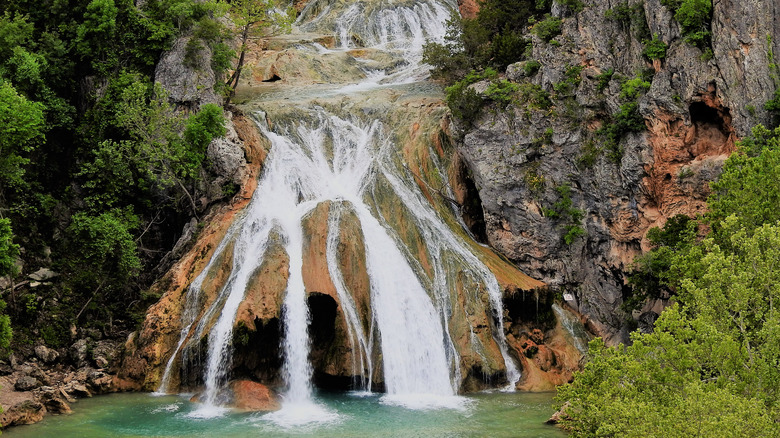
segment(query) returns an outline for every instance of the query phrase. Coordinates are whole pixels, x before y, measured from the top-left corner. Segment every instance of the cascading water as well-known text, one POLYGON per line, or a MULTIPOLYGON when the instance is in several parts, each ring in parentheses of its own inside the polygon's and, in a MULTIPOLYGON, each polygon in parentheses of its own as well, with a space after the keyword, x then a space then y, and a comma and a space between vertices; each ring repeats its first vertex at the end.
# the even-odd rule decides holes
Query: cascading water
MULTIPOLYGON (((290 261, 281 313, 283 330, 281 375, 285 385, 282 410, 267 417, 283 425, 333 419, 333 415, 313 402, 309 313, 303 263, 305 241, 303 224, 318 206, 329 203, 325 256, 327 268, 344 319, 351 356, 352 375, 358 378, 357 389, 369 390, 378 377, 386 389, 385 402, 415 408, 460 406, 456 394, 463 378, 459 348, 451 333, 451 320, 476 317, 452 305, 459 286, 468 290, 466 299, 480 301, 480 295, 487 292, 492 336, 500 352, 511 389, 521 375, 509 355, 503 328, 501 290, 496 279, 462 236, 452 231, 421 193, 413 175, 399 163, 397 136, 381 119, 391 111, 356 107, 350 115, 350 93, 420 81, 428 74, 425 66, 420 64, 424 41, 443 39, 445 23, 456 6, 453 0, 428 0, 416 2, 367 4, 354 2, 339 18, 330 22, 343 52, 353 47, 356 40, 375 50, 390 53, 399 60, 380 70, 364 69, 366 80, 348 87, 327 88, 319 95, 308 90, 288 116, 279 115, 272 128, 259 122, 259 128, 272 145, 250 204, 217 248, 211 260, 189 288, 179 341, 167 364, 159 391, 168 391, 175 359, 185 357, 206 335, 208 339, 203 379, 203 407, 193 415, 205 417, 220 414, 232 361, 232 337, 238 311, 252 277, 264 261, 271 243, 281 245, 290 261), (369 318, 361 318, 357 303, 345 281, 339 262, 339 232, 345 213, 357 218, 362 235, 365 266, 369 280, 371 308, 369 318), (199 318, 197 307, 202 304, 201 287, 212 264, 229 246, 232 241, 232 272, 199 318), (403 233, 385 211, 386 196, 411 219, 428 257, 424 263, 405 244, 403 233), (332 99, 343 98, 340 111, 317 103, 317 98, 332 99), (381 376, 376 376, 375 365, 381 363, 381 376), (466 289, 464 280, 476 286, 466 289)), ((332 4, 320 8, 316 19, 298 26, 311 30, 327 21, 332 4)), ((470 341, 476 351, 482 342, 469 325, 470 341)))

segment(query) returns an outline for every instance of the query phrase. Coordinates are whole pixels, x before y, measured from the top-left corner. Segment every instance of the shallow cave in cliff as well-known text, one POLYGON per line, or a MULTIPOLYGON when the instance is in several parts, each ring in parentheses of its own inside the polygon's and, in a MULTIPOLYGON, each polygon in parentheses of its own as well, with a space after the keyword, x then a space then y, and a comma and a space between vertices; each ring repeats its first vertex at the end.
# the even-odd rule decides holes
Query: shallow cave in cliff
POLYGON ((696 102, 692 102, 689 107, 689 112, 692 124, 697 127, 697 131, 701 128, 716 127, 724 136, 728 136, 730 131, 730 119, 728 107, 719 109, 712 107, 701 101, 696 102))
POLYGON ((310 314, 309 331, 313 350, 325 347, 331 344, 335 337, 335 323, 338 306, 336 302, 331 296, 313 291, 309 296, 307 300, 310 314))
POLYGON ((552 308, 554 301, 553 294, 546 290, 539 289, 531 291, 517 291, 503 298, 503 305, 505 310, 508 314, 507 322, 511 322, 513 326, 518 325, 531 324, 544 330, 553 328, 556 320, 552 308))
POLYGON ((233 360, 233 377, 238 379, 245 378, 262 382, 268 384, 278 383, 280 378, 279 373, 282 365, 280 351, 280 345, 282 337, 281 326, 279 318, 270 318, 266 320, 256 318, 254 322, 256 330, 251 330, 241 323, 234 329, 233 340, 234 351, 233 360))
POLYGON ((465 162, 460 161, 456 169, 456 178, 460 185, 463 192, 455 195, 460 203, 460 210, 463 221, 478 242, 485 244, 488 242, 484 214, 478 188, 472 178, 470 171, 465 162))
POLYGON ((262 82, 268 83, 280 81, 281 79, 282 78, 275 74, 273 74, 270 78, 262 80, 262 82))
POLYGON ((334 375, 325 371, 332 363, 334 354, 339 348, 337 344, 336 321, 339 306, 332 296, 317 292, 312 292, 307 299, 310 316, 308 330, 311 348, 309 358, 313 368, 313 384, 320 389, 339 391, 352 389, 352 377, 334 375))

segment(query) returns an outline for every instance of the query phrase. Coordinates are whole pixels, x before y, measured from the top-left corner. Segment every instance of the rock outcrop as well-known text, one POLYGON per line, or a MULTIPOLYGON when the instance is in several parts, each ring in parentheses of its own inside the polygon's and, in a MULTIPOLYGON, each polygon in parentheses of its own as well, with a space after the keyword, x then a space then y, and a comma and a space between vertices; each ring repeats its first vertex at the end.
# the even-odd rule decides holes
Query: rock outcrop
POLYGON ((161 84, 167 91, 171 100, 179 104, 196 108, 204 104, 211 103, 218 104, 222 102, 213 90, 216 83, 216 78, 210 64, 212 55, 211 49, 196 38, 187 35, 177 38, 171 49, 163 54, 155 70, 155 81, 161 84))
POLYGON ((704 210, 710 182, 718 176, 725 158, 735 149, 735 140, 748 134, 752 125, 770 120, 762 105, 773 96, 777 84, 767 55, 780 52, 780 6, 772 0, 714 2, 712 28, 712 56, 685 42, 673 15, 657 0, 627 1, 645 16, 649 32, 668 44, 665 59, 652 61, 642 55, 643 46, 629 24, 606 16, 610 2, 590 2, 576 15, 556 6, 552 12, 563 19, 562 34, 548 44, 533 35, 533 58, 541 64, 537 73, 518 64, 507 68, 507 78, 520 84, 522 97, 504 111, 496 107, 483 110, 473 127, 459 126, 458 149, 468 167, 483 207, 487 241, 530 275, 573 297, 569 303, 590 320, 590 326, 612 343, 626 340, 631 317, 621 309, 626 274, 635 256, 648 249, 646 230, 677 214, 696 215, 704 210), (637 102, 647 129, 643 132, 625 134, 610 155, 596 130, 608 124, 626 98, 621 96, 621 80, 633 78, 640 72, 652 72, 651 87, 637 102), (584 217, 572 224, 566 218, 548 214, 566 196, 584 217), (583 228, 585 235, 565 243, 564 236, 571 225, 583 228), (534 105, 532 91, 550 96, 552 106, 534 105))
MULTIPOLYGON (((265 140, 261 139, 253 122, 244 116, 238 115, 231 118, 238 138, 243 146, 246 160, 252 164, 244 174, 245 178, 231 203, 212 210, 203 220, 207 225, 196 234, 191 232, 192 240, 176 245, 180 252, 170 260, 179 259, 152 288, 162 295, 161 300, 149 309, 143 327, 139 333, 131 335, 126 342, 123 362, 115 383, 121 390, 155 390, 159 384, 165 361, 174 351, 181 328, 181 318, 187 287, 204 267, 228 229, 231 219, 246 206, 256 187, 257 176, 267 152, 265 140)), ((216 268, 204 285, 206 299, 213 299, 227 276, 218 263, 216 268)))

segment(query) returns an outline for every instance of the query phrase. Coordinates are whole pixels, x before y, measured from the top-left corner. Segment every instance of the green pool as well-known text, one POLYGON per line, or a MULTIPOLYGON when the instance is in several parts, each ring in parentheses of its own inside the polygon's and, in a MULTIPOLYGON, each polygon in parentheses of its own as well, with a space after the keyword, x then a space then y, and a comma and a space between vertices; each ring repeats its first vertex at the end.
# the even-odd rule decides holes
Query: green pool
POLYGON ((545 425, 544 421, 552 414, 552 394, 502 393, 483 393, 462 397, 461 407, 455 409, 413 410, 385 403, 380 394, 319 393, 317 399, 320 410, 329 413, 323 421, 297 426, 284 426, 273 414, 241 413, 228 413, 222 417, 203 419, 195 415, 198 405, 181 396, 156 396, 135 393, 107 395, 82 400, 73 405, 73 414, 47 417, 42 423, 8 429, 4 434, 10 438, 35 437, 79 438, 96 437, 367 437, 565 437, 564 433, 552 426, 545 425))

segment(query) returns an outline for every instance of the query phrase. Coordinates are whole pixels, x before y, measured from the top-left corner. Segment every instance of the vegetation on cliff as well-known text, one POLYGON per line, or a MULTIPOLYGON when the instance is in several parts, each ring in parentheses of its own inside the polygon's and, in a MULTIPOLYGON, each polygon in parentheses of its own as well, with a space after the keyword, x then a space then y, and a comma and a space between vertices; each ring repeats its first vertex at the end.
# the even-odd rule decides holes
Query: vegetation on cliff
POLYGON ((261 20, 269 21, 267 10, 276 4, 266 1, 248 12, 235 12, 240 6, 216 1, 168 0, 104 0, 33 3, 23 0, 1 1, 0 28, 0 300, 0 314, 0 350, 7 352, 11 321, 17 348, 43 342, 57 348, 69 341, 70 326, 131 328, 149 300, 142 291, 155 279, 153 269, 174 244, 184 224, 207 208, 200 198, 211 171, 205 150, 213 138, 225 135, 223 109, 215 104, 177 106, 154 78, 157 62, 179 36, 190 36, 185 64, 203 47, 208 47, 218 95, 229 96, 232 84, 226 77, 238 57, 229 45, 235 33, 222 17, 235 17, 244 35, 261 20), (60 275, 41 281, 25 281, 28 274, 45 267, 60 275))
POLYGON ((734 431, 734 436, 777 436, 780 430, 776 420, 780 414, 780 377, 777 365, 780 361, 780 313, 776 305, 780 297, 780 215, 777 181, 780 176, 780 127, 772 131, 759 125, 727 162, 708 202, 709 212, 697 220, 678 218, 668 222, 664 229, 651 232, 656 249, 637 260, 634 285, 641 294, 657 296, 662 289, 674 294, 675 304, 662 313, 651 334, 632 333, 632 345, 608 349, 600 339, 591 344, 589 362, 572 383, 560 388, 558 398, 565 405, 561 423, 578 436, 730 436, 726 431, 734 431), (702 238, 698 236, 706 229, 711 230, 702 238))

